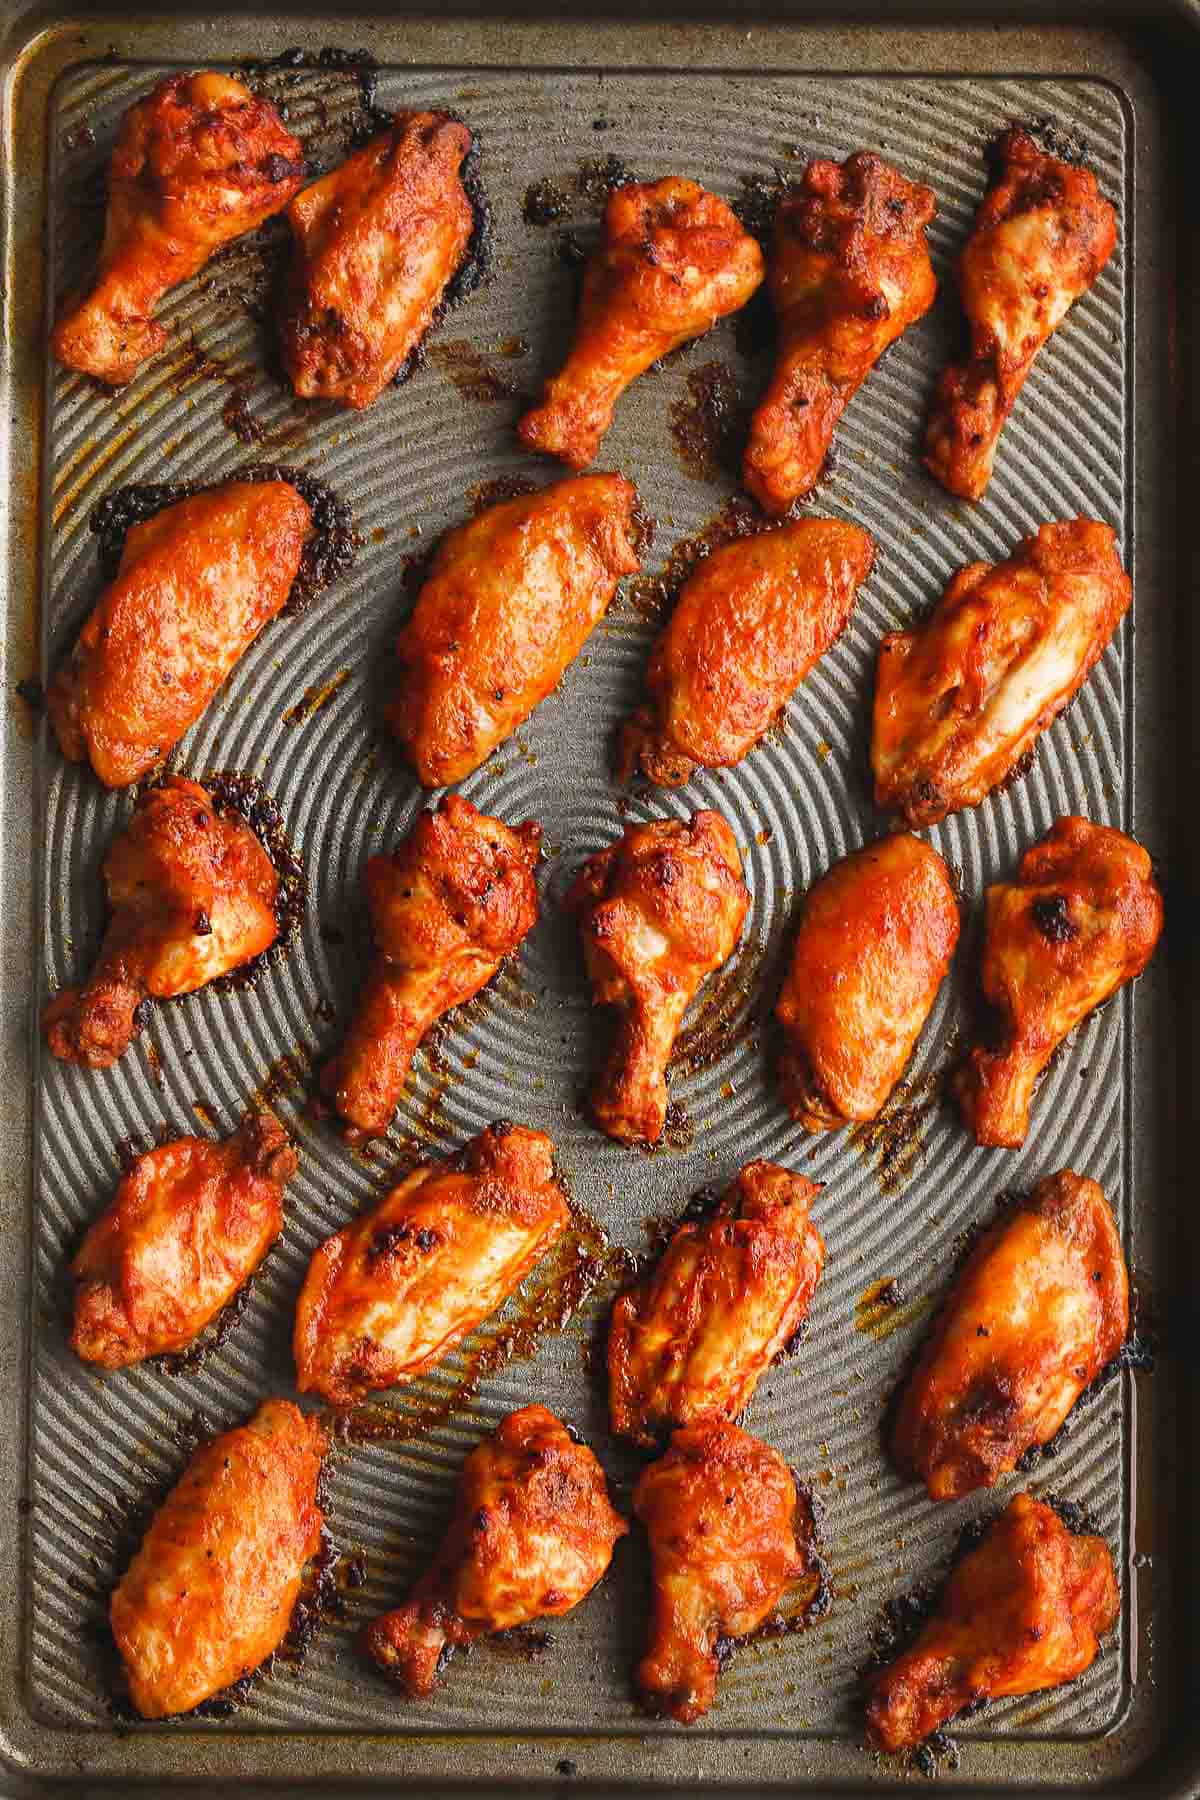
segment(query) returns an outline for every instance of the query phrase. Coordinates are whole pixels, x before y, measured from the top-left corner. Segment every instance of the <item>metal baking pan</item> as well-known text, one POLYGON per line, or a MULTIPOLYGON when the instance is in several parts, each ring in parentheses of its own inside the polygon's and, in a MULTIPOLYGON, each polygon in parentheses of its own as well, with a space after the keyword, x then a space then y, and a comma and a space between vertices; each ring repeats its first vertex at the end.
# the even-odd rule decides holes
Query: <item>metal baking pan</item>
MULTIPOLYGON (((752 18, 565 22, 551 5, 523 17, 325 17, 234 8, 218 18, 8 9, 3 156, 5 346, 0 504, 5 590, 0 916, 4 1143, 0 1519, 0 1747, 12 1792, 266 1784, 435 1789, 879 1792, 907 1778, 861 1749, 855 1686, 885 1600, 942 1569, 960 1528, 999 1497, 938 1509, 898 1482, 880 1453, 879 1416, 968 1231, 999 1193, 1066 1165, 1101 1179, 1118 1210, 1145 1304, 1168 1325, 1156 1372, 1113 1382, 1026 1480, 1090 1506, 1113 1546, 1125 1591, 1121 1623, 1103 1658, 1076 1687, 991 1709, 962 1726, 940 1780, 956 1791, 1118 1789, 1141 1796, 1199 1791, 1194 1680, 1200 1576, 1192 1541, 1198 1372, 1180 1329, 1196 1263, 1183 1149, 1195 1106, 1189 942, 1196 833, 1184 828, 1194 738, 1194 481, 1200 413, 1195 324, 1194 86, 1200 17, 1194 5, 1144 7, 1134 30, 1096 6, 1078 26, 1036 4, 942 22, 893 5, 886 23, 818 23, 782 6, 752 18), (591 163, 614 156, 639 176, 686 172, 734 199, 810 154, 838 156, 876 147, 938 195, 931 241, 944 298, 878 368, 841 423, 836 468, 814 503, 870 528, 880 552, 847 634, 798 693, 782 730, 734 771, 630 802, 628 817, 714 804, 737 825, 755 901, 739 960, 701 1004, 672 1077, 678 1128, 653 1157, 612 1145, 579 1112, 592 1037, 579 953, 558 905, 572 868, 623 825, 610 775, 610 734, 636 694, 654 622, 653 582, 619 600, 559 689, 463 790, 488 810, 545 824, 544 916, 515 968, 418 1058, 410 1094, 382 1152, 357 1158, 302 1110, 309 1066, 337 1034, 362 966, 363 919, 355 881, 365 854, 400 837, 423 800, 383 737, 376 712, 414 558, 496 481, 551 475, 516 451, 513 418, 567 342, 574 304, 570 251, 597 230, 591 163), (1148 977, 1086 1024, 1047 1076, 1023 1152, 976 1150, 939 1094, 971 991, 971 933, 884 1128, 804 1142, 773 1099, 764 1027, 795 897, 832 859, 883 829, 863 782, 865 722, 878 637, 931 602, 959 563, 998 555, 1041 520, 1080 510, 1113 522, 1135 579, 1134 613, 1023 779, 929 834, 960 871, 970 909, 1057 815, 1074 809, 1133 830, 1158 856, 1168 884, 1169 936, 1148 977), (709 1719, 689 1731, 637 1715, 628 1688, 644 1605, 645 1561, 636 1539, 540 1656, 480 1646, 427 1705, 401 1705, 354 1653, 356 1626, 399 1595, 438 1537, 463 1452, 513 1404, 540 1397, 585 1430, 626 1502, 637 1464, 610 1443, 589 1357, 627 1248, 753 1154, 779 1158, 826 1184, 816 1210, 830 1251, 804 1343, 763 1382, 748 1418, 822 1497, 835 1601, 818 1625, 738 1651, 709 1719), (366 1550, 367 1580, 319 1635, 300 1674, 275 1670, 230 1717, 128 1726, 110 1715, 93 1630, 125 1520, 176 1474, 195 1413, 222 1427, 290 1383, 290 1305, 314 1243, 387 1186, 406 1154, 447 1147, 504 1115, 551 1131, 578 1208, 586 1279, 552 1278, 408 1400, 400 1430, 340 1447, 331 1467, 331 1524, 341 1544, 366 1550), (138 1050, 104 1075, 45 1062, 34 1029, 37 997, 85 964, 103 921, 98 860, 130 803, 63 762, 15 684, 45 676, 98 587, 92 506, 126 482, 216 479, 252 459, 306 464, 353 503, 361 543, 355 570, 306 613, 270 626, 174 758, 182 771, 236 770, 262 779, 306 868, 310 903, 289 953, 249 986, 159 1006, 138 1050), (380 105, 449 104, 477 129, 495 233, 491 279, 444 322, 411 380, 360 417, 295 403, 273 374, 264 319, 271 248, 240 247, 168 302, 173 346, 115 399, 46 366, 45 329, 57 295, 95 251, 101 171, 121 110, 166 68, 224 64, 333 43, 374 54, 380 105), (71 1241, 114 1185, 124 1147, 170 1131, 228 1129, 253 1095, 273 1102, 303 1152, 284 1237, 229 1338, 197 1368, 93 1377, 65 1348, 57 1281, 71 1241), (1119 251, 1032 373, 981 506, 954 503, 920 473, 913 440, 957 323, 949 268, 985 180, 984 144, 1009 119, 1046 119, 1085 145, 1122 220, 1119 251), (565 191, 567 218, 527 223, 526 191, 546 179, 565 191), (887 1276, 905 1297, 882 1322, 860 1303, 887 1276)), ((767 372, 763 337, 733 320, 641 380, 623 401, 601 460, 635 479, 658 526, 647 574, 706 527, 735 489, 695 408, 706 390, 734 387, 741 419, 767 372)), ((316 152, 330 154, 361 98, 353 77, 327 69, 267 75, 316 152)))

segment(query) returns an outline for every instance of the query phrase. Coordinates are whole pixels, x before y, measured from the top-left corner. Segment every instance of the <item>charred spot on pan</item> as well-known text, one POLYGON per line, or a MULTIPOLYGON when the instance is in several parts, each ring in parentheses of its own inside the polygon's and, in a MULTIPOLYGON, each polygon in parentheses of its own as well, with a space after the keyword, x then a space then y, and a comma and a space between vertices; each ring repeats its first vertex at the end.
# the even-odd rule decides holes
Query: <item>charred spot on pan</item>
POLYGON ((588 159, 580 163, 575 179, 576 191, 586 203, 603 209, 612 193, 634 182, 635 178, 621 158, 609 152, 604 158, 588 159))
POLYGON ((562 188, 549 178, 542 178, 531 183, 525 192, 522 205, 522 217, 527 224, 540 227, 558 222, 568 217, 571 210, 571 202, 562 188))
POLYGON ((670 408, 671 433, 678 461, 685 473, 697 480, 716 480, 722 473, 736 476, 740 468, 740 448, 745 428, 740 391, 733 370, 725 363, 714 359, 689 372, 686 378, 687 397, 676 400, 670 408))
POLYGON ((228 481, 263 482, 284 481, 295 488, 308 505, 314 530, 302 552, 298 571, 284 610, 291 617, 303 611, 335 579, 347 573, 353 565, 358 547, 351 508, 330 486, 303 468, 273 463, 245 465, 220 482, 163 484, 159 483, 129 484, 105 496, 93 509, 89 517, 89 529, 98 539, 101 574, 106 582, 116 579, 129 530, 183 500, 225 486, 228 481))
POLYGON ((15 685, 15 691, 36 717, 45 711, 45 694, 41 681, 34 676, 21 679, 15 685))
POLYGON ((778 209, 781 201, 791 190, 792 184, 788 176, 777 166, 770 175, 756 173, 739 177, 739 195, 730 202, 732 211, 747 231, 767 249, 773 237, 778 209))
MULTIPOLYGON (((1091 154, 1088 142, 1081 134, 1068 130, 1050 115, 1042 115, 1037 118, 1011 122, 1007 129, 1017 128, 1025 131, 1046 154, 1058 160, 1085 168, 1089 167, 1091 154)), ((992 171, 1000 167, 1000 148, 1005 132, 1001 132, 990 142, 986 154, 992 171)))
POLYGON ((1053 1510, 1067 1530, 1074 1536, 1103 1536, 1103 1526, 1094 1511, 1084 1503, 1073 1501, 1057 1493, 1048 1491, 1039 1496, 1042 1502, 1053 1510))

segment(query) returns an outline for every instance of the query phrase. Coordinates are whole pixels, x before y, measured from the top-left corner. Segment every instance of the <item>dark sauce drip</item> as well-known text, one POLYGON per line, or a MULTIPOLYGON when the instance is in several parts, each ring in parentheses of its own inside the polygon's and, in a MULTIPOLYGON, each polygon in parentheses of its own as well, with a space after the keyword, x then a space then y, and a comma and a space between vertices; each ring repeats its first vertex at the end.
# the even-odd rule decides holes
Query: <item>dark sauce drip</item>
POLYGON ((513 1316, 502 1320, 494 1334, 467 1346, 448 1387, 423 1379, 398 1392, 398 1403, 391 1406, 378 1402, 332 1416, 332 1428, 339 1442, 403 1442, 425 1432, 465 1408, 487 1378, 514 1359, 528 1360, 545 1337, 559 1332, 597 1289, 624 1286, 635 1268, 629 1252, 611 1244, 603 1228, 585 1211, 571 1202, 572 1222, 515 1298, 513 1316))
MULTIPOLYGON (((278 464, 250 464, 232 472, 227 481, 287 482, 297 490, 309 506, 315 532, 305 546, 284 612, 291 617, 302 613, 334 580, 348 573, 355 560, 357 542, 351 509, 328 485, 304 469, 278 464)), ((211 483, 131 484, 113 491, 93 507, 88 526, 98 539, 101 574, 106 581, 115 580, 129 529, 184 499, 226 485, 225 481, 211 483)))

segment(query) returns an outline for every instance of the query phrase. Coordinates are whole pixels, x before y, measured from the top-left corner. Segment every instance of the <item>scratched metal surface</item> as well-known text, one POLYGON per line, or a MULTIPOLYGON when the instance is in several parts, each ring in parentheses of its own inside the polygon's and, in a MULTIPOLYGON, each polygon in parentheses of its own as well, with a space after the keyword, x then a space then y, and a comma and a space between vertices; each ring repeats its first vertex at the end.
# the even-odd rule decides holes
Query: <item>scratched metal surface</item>
MULTIPOLYGON (((618 1246, 645 1247, 645 1225, 754 1156, 774 1157, 826 1184, 815 1209, 829 1252, 804 1344, 763 1381, 746 1421, 815 1485, 836 1597, 829 1617, 806 1632, 742 1649, 723 1677, 716 1709, 688 1735, 633 1712, 628 1681, 644 1607, 644 1557, 631 1539, 598 1593, 553 1629, 554 1649, 531 1660, 486 1647, 455 1663, 432 1701, 402 1706, 355 1656, 354 1630, 402 1593, 440 1535, 462 1454, 512 1406, 538 1397, 584 1429, 625 1505, 639 1464, 611 1442, 585 1355, 614 1289, 603 1281, 564 1330, 506 1362, 410 1440, 343 1446, 332 1463, 330 1524, 340 1542, 367 1549, 368 1579, 295 1677, 276 1672, 231 1719, 134 1728, 128 1755, 169 1734, 178 1756, 265 1731, 284 1760, 314 1727, 377 1749, 363 1770, 436 1768, 442 1734, 479 1734, 472 1775, 489 1771, 488 1744, 516 1735, 543 1776, 538 1734, 608 1745, 627 1773, 694 1771, 742 1743, 746 1778, 818 1769, 885 1778, 858 1748, 857 1674, 885 1599, 941 1567, 961 1525, 1014 1490, 941 1510, 898 1481, 879 1448, 880 1412, 944 1285, 964 1229, 990 1216, 994 1195, 1065 1165, 1097 1177, 1125 1219, 1132 1143, 1128 996, 1087 1022, 1051 1068, 1023 1152, 977 1150, 937 1092, 964 1027, 978 935, 969 926, 886 1131, 805 1139, 775 1100, 765 1027, 798 894, 837 857, 883 831, 863 776, 873 665, 881 634, 923 611, 962 562, 999 556, 1042 520, 1082 512, 1112 522, 1131 558, 1128 259, 1131 177, 1127 101, 1103 80, 548 72, 384 66, 379 104, 455 106, 477 130, 496 235, 491 279, 443 323, 433 344, 466 341, 486 359, 491 398, 466 397, 443 355, 358 417, 296 402, 271 373, 269 331, 243 302, 264 292, 244 250, 168 299, 172 346, 115 399, 62 370, 47 372, 49 547, 43 667, 65 652, 99 587, 91 506, 126 481, 219 479, 252 458, 305 464, 353 503, 361 545, 355 570, 302 617, 271 625, 171 761, 183 773, 233 768, 262 778, 308 871, 309 910, 288 956, 245 991, 202 994, 157 1008, 139 1046, 110 1072, 90 1073, 38 1058, 35 1139, 36 1282, 31 1425, 28 1700, 35 1719, 97 1743, 112 1733, 90 1627, 113 1563, 114 1523, 179 1469, 178 1429, 199 1409, 219 1428, 291 1384, 291 1306, 313 1247, 375 1197, 412 1148, 446 1151, 501 1115, 551 1132, 573 1196, 618 1246), (685 172, 734 199, 744 178, 870 145, 937 190, 931 245, 943 292, 935 312, 897 344, 843 418, 836 470, 813 504, 870 529, 879 554, 846 633, 790 703, 785 724, 736 769, 634 800, 623 817, 610 773, 612 730, 636 698, 654 623, 624 595, 549 701, 461 790, 487 811, 544 824, 543 915, 513 971, 423 1054, 390 1137, 372 1159, 355 1156, 303 1111, 310 1066, 337 1040, 366 954, 356 875, 367 853, 400 839, 425 800, 378 725, 390 645, 405 609, 403 562, 468 514, 477 483, 553 472, 517 452, 512 423, 569 340, 574 294, 560 232, 594 240, 597 210, 580 194, 562 227, 526 224, 522 196, 547 176, 569 191, 583 161, 615 154, 639 177, 685 172), (302 1149, 283 1238, 229 1340, 197 1371, 136 1370, 98 1379, 67 1351, 56 1294, 64 1257, 117 1180, 122 1141, 231 1127, 254 1095, 269 1097, 302 1149), (713 805, 735 824, 754 901, 738 961, 701 1002, 671 1086, 686 1121, 674 1146, 649 1156, 610 1144, 580 1114, 592 1038, 586 985, 560 899, 579 860, 637 818, 713 805), (1117 254, 1030 376, 983 505, 955 503, 920 472, 913 450, 934 375, 956 338, 950 267, 985 183, 984 144, 1008 120, 1047 118, 1081 137, 1123 227, 1117 254), (856 1302, 872 1282, 891 1275, 906 1299, 886 1337, 856 1329, 856 1302), (248 411, 266 437, 249 448, 233 433, 248 411)), ((1022 780, 926 835, 960 872, 972 923, 982 894, 1064 812, 1134 828, 1127 623, 1022 780)), ((634 478, 658 527, 647 571, 713 516, 735 483, 687 472, 670 425, 692 372, 719 360, 752 405, 769 361, 730 321, 641 381, 623 400, 599 461, 634 478)), ((132 803, 61 760, 43 728, 36 779, 43 826, 37 961, 43 992, 78 976, 104 922, 98 862, 132 803)), ((115 61, 68 71, 52 95, 49 254, 54 295, 82 276, 96 248, 98 179, 122 111, 162 70, 115 61)), ((1057 1694, 995 1707, 956 1731, 968 1769, 989 1770, 988 1745, 1083 1743, 1121 1723, 1132 1692, 1129 1611, 1087 1678, 1057 1694)), ((1027 1478, 1092 1508, 1123 1571, 1130 1555, 1131 1382, 1125 1376, 1079 1415, 1059 1455, 1027 1478)), ((318 152, 359 105, 351 78, 309 74, 272 88, 318 152)), ((478 1355, 474 1343, 426 1385, 418 1402, 437 1414, 478 1355)))

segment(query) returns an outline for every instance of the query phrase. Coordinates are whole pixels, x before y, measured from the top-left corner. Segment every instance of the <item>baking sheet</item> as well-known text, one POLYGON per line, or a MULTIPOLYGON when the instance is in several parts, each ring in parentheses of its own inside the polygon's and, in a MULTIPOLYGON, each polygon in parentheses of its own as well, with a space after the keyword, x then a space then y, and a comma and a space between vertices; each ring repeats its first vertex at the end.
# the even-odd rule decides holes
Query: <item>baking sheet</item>
MULTIPOLYGON (((496 66, 384 66, 380 105, 454 105, 479 132, 496 233, 492 280, 443 323, 425 368, 359 418, 294 402, 265 368, 258 271, 242 251, 169 301, 174 345, 115 400, 61 372, 47 386, 45 669, 69 643, 98 586, 90 506, 128 480, 217 479, 262 456, 305 464, 353 501, 362 542, 355 572, 303 617, 271 626, 173 759, 182 772, 241 769, 265 782, 307 867, 311 906, 290 955, 250 987, 157 1007, 141 1048, 101 1076, 44 1063, 34 1140, 37 1303, 30 1423, 28 1709, 52 1740, 112 1748, 113 1767, 156 1766, 141 1747, 250 1746, 261 1732, 307 1769, 314 1729, 355 1744, 373 1766, 446 1771, 446 1733, 463 1774, 493 1773, 514 1744, 531 1779, 567 1758, 585 1772, 683 1775, 732 1766, 749 1778, 888 1775, 857 1749, 856 1676, 885 1598, 940 1568, 962 1524, 998 1499, 938 1510, 898 1482, 879 1452, 880 1411, 946 1280, 963 1231, 990 1215, 994 1194, 1066 1165, 1099 1178, 1130 1229, 1137 1104, 1128 994, 1087 1023, 1048 1075, 1023 1152, 976 1150, 937 1093, 966 1019, 973 933, 937 1006, 886 1129, 807 1141, 774 1100, 766 1025, 796 896, 831 860, 883 830, 863 779, 871 674, 880 635, 927 607, 962 561, 999 556, 1042 519, 1084 511, 1114 524, 1134 573, 1137 628, 1148 605, 1131 504, 1133 117, 1129 92, 1098 76, 786 74, 521 68, 511 54, 496 66), (589 244, 597 225, 580 166, 612 155, 641 178, 682 170, 736 200, 746 181, 871 144, 938 192, 931 247, 943 280, 984 185, 983 145, 1008 120, 1049 118, 1082 138, 1123 225, 1118 252, 1032 374, 983 505, 955 503, 921 474, 912 451, 932 381, 958 330, 952 293, 890 353, 842 420, 836 469, 813 506, 864 523, 880 547, 850 628, 790 705, 786 726, 737 769, 619 807, 610 776, 611 732, 635 699, 654 626, 643 597, 621 598, 554 695, 462 790, 485 809, 546 826, 542 919, 515 968, 417 1063, 408 1101, 382 1154, 360 1160, 301 1112, 308 1065, 335 1040, 362 966, 361 861, 402 836, 423 800, 377 723, 390 643, 407 606, 405 565, 468 512, 478 484, 554 472, 514 452, 512 422, 570 337, 574 285, 561 234, 589 244), (707 1722, 689 1732, 637 1716, 628 1695, 646 1575, 637 1542, 622 1547, 607 1584, 531 1658, 481 1646, 428 1703, 403 1706, 355 1657, 352 1630, 399 1595, 438 1538, 463 1452, 511 1406, 539 1397, 584 1429, 626 1500, 638 1463, 610 1444, 588 1355, 613 1288, 602 1283, 565 1330, 495 1370, 452 1416, 437 1418, 479 1353, 470 1345, 417 1401, 435 1422, 414 1439, 341 1449, 332 1468, 331 1523, 341 1542, 367 1549, 368 1578, 294 1680, 278 1672, 231 1719, 139 1728, 114 1743, 90 1631, 122 1517, 180 1467, 179 1429, 200 1408, 216 1429, 290 1383, 290 1307, 313 1245, 376 1195, 414 1148, 448 1149, 499 1115, 551 1131, 574 1198, 619 1246, 644 1249, 646 1227, 755 1154, 775 1157, 827 1184, 815 1210, 830 1252, 804 1344, 763 1382, 746 1423, 786 1453, 823 1501, 836 1602, 815 1628, 741 1650, 707 1722), (229 1341, 198 1370, 95 1377, 69 1357, 57 1308, 61 1261, 118 1176, 120 1146, 171 1129, 229 1129, 252 1096, 267 1097, 298 1135, 303 1166, 289 1193, 288 1231, 229 1341), (715 804, 737 827, 755 900, 738 964, 708 999, 671 1089, 683 1112, 673 1145, 650 1157, 609 1144, 579 1114, 592 1049, 586 987, 561 896, 578 861, 636 818, 715 804), (889 1336, 856 1329, 856 1301, 886 1276, 904 1292, 889 1336), (549 178, 569 194, 571 217, 547 228, 524 222, 529 184, 549 178), (247 412, 268 435, 245 445, 247 412)), ((1029 1480, 1091 1506, 1126 1575, 1123 1621, 1104 1657, 1074 1688, 991 1710, 954 1733, 973 1778, 1052 1754, 1062 1775, 1086 1777, 1137 1725, 1132 1389, 1127 1376, 1081 1413, 1058 1454, 1029 1480)), ((1155 793, 1135 792, 1133 639, 1126 625, 1023 781, 927 834, 957 868, 972 901, 1066 810, 1152 835, 1155 793)), ((659 526, 647 570, 704 527, 734 488, 726 476, 697 480, 675 442, 693 377, 719 363, 750 406, 769 366, 760 338, 729 321, 627 394, 600 460, 634 478, 659 526)), ((42 842, 37 961, 49 988, 83 968, 102 928, 98 861, 131 804, 63 763, 42 735, 37 758, 42 842)), ((166 67, 116 60, 66 70, 49 101, 50 245, 56 293, 87 265, 99 217, 84 210, 120 114, 166 67)), ((317 74, 286 88, 294 129, 330 139, 359 103, 353 80, 317 74)))

